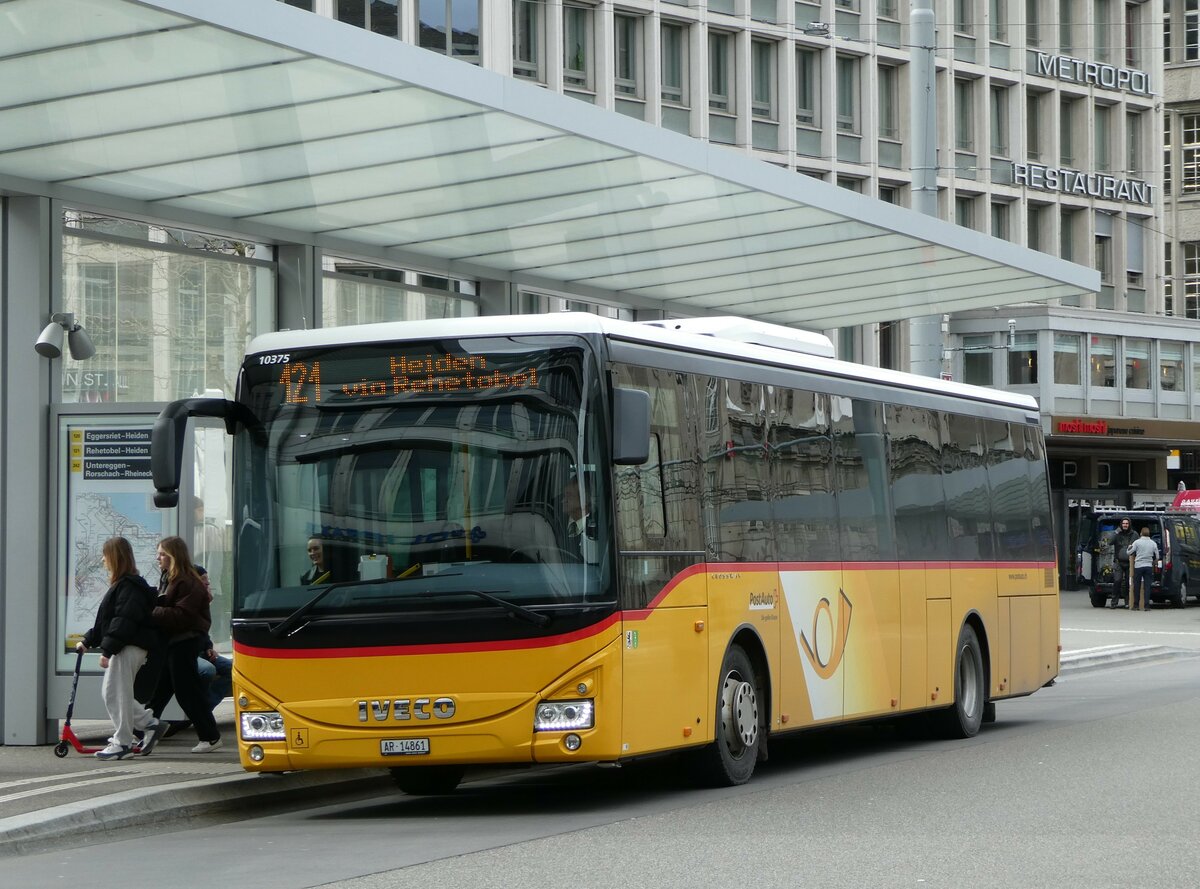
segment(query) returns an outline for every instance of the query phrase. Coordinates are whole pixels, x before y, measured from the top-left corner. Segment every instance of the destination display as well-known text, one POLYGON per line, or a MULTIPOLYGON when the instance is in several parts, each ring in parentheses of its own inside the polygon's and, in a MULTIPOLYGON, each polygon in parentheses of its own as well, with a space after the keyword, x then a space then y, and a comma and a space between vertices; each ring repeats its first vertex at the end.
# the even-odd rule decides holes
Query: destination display
POLYGON ((425 349, 404 354, 400 348, 365 347, 333 353, 273 353, 249 356, 245 369, 247 380, 260 393, 266 386, 281 405, 312 406, 379 400, 402 400, 413 396, 486 394, 546 387, 548 378, 563 367, 564 350, 504 352, 494 351, 472 353, 452 348, 441 352, 425 349))

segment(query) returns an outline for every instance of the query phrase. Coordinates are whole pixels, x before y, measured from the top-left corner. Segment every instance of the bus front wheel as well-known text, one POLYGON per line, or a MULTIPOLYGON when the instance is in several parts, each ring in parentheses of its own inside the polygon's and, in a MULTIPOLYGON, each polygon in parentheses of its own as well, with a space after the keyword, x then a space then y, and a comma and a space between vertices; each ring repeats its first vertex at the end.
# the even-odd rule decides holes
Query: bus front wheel
POLYGON ((947 738, 958 739, 975 737, 984 719, 987 702, 987 684, 981 645, 975 631, 970 625, 964 624, 955 649, 954 674, 955 702, 950 708, 937 712, 934 716, 940 734, 947 738))
POLYGON ((459 785, 464 775, 464 769, 456 766, 414 766, 412 767, 396 767, 389 769, 393 780, 400 790, 409 795, 420 796, 443 795, 452 793, 459 785))
POLYGON ((733 645, 728 650, 723 661, 716 693, 715 741, 697 752, 695 763, 697 776, 703 783, 715 786, 733 786, 743 784, 752 777, 762 742, 762 714, 758 682, 751 659, 741 646, 733 645))

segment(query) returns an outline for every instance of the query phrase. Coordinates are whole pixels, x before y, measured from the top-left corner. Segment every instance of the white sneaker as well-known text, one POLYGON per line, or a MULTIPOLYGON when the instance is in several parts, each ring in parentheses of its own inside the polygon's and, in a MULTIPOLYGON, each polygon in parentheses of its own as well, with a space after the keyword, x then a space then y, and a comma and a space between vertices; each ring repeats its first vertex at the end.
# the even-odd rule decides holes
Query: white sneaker
POLYGON ((111 742, 104 748, 96 752, 95 757, 101 760, 121 759, 130 753, 131 748, 111 742))
POLYGON ((216 741, 211 742, 205 741, 201 741, 192 748, 190 752, 198 754, 207 753, 215 750, 222 746, 222 742, 219 737, 216 741))

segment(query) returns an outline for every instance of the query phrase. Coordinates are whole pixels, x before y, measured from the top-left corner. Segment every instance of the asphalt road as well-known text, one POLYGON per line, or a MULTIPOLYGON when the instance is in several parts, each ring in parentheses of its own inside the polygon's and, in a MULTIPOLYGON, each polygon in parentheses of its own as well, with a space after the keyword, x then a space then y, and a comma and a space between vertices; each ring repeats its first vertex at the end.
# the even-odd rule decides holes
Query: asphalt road
POLYGON ((285 889, 324 886, 346 889, 547 886, 758 887, 1190 887, 1200 884, 1200 844, 1195 842, 1200 762, 1194 751, 1200 731, 1200 657, 1098 670, 1071 677, 1027 699, 999 704, 999 721, 970 742, 908 741, 886 726, 826 730, 773 746, 771 760, 745 788, 694 791, 664 761, 612 771, 589 767, 505 775, 467 784, 451 798, 408 798, 384 789, 367 799, 224 824, 200 822, 160 834, 152 824, 101 844, 5 859, 2 883, 14 887, 60 886, 84 883, 144 882, 145 869, 176 889, 257 883, 285 889))

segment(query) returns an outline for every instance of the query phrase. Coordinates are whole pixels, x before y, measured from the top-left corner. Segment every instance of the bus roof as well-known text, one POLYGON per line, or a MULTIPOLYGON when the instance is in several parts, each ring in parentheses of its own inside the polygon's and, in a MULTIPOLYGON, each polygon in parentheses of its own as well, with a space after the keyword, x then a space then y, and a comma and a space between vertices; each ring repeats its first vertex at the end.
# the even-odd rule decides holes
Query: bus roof
POLYGON ((291 349, 438 339, 449 337, 506 336, 525 334, 591 334, 666 349, 795 369, 909 390, 925 391, 975 401, 981 401, 1036 412, 1039 406, 1031 396, 862 365, 800 350, 812 346, 812 352, 820 352, 819 336, 796 330, 800 345, 794 349, 672 329, 669 322, 632 322, 608 319, 589 313, 559 312, 525 315, 489 316, 366 324, 297 331, 282 331, 255 336, 247 351, 248 355, 291 349))

